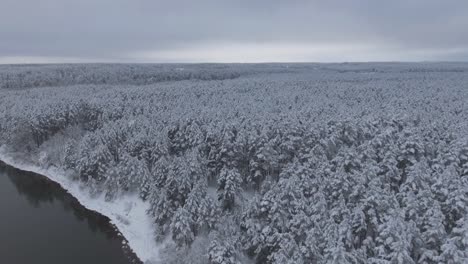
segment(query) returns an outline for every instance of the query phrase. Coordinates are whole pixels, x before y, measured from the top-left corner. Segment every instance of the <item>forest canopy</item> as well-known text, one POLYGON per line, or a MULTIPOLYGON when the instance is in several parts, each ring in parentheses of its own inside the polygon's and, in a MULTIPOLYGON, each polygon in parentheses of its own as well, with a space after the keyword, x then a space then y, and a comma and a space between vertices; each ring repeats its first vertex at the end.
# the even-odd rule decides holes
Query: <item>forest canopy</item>
POLYGON ((452 63, 403 64, 399 63, 347 64, 248 64, 80 65, 0 66, 0 145, 9 153, 45 168, 52 166, 71 171, 74 179, 85 184, 91 193, 104 193, 109 200, 130 193, 137 193, 152 205, 148 213, 153 218, 156 231, 153 238, 159 242, 170 240, 163 252, 166 263, 453 263, 468 263, 468 257, 468 64, 452 63))

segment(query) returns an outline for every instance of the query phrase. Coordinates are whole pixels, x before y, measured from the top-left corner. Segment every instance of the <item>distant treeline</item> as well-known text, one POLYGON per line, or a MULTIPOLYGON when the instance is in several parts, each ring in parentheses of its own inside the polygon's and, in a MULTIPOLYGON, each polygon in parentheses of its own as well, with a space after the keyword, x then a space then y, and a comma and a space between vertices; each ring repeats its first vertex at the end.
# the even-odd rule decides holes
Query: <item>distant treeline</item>
POLYGON ((214 65, 195 66, 187 65, 141 65, 137 64, 133 65, 103 65, 97 64, 79 65, 49 65, 33 66, 25 65, 4 67, 0 72, 0 87, 10 89, 53 86, 63 86, 85 84, 110 84, 114 85, 119 84, 144 85, 163 81, 198 80, 220 80, 237 78, 243 73, 231 67, 222 67, 214 65))

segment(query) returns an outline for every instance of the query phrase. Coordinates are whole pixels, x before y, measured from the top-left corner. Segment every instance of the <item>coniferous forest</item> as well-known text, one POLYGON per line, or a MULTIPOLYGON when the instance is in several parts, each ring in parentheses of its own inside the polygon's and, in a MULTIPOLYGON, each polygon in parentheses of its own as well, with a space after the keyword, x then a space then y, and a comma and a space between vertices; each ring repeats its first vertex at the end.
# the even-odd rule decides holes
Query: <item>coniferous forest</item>
POLYGON ((0 65, 0 144, 2 151, 20 160, 45 168, 54 167, 71 173, 65 175, 86 186, 85 192, 104 195, 110 201, 128 194, 137 194, 151 205, 147 213, 154 220, 154 238, 160 245, 162 263, 198 263, 223 264, 246 263, 340 263, 402 263, 468 263, 468 63, 345 63, 341 64, 138 64, 0 65))

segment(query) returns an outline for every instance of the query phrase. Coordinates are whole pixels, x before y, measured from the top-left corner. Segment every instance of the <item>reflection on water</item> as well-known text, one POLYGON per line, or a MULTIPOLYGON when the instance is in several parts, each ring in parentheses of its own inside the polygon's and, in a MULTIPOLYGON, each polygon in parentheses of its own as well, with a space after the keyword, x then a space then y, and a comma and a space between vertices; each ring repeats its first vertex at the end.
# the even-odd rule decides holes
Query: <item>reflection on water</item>
POLYGON ((122 248, 122 239, 107 218, 80 205, 78 201, 57 184, 40 175, 15 169, 0 162, 0 263, 13 263, 17 264, 28 263, 67 263, 139 263, 128 248, 122 248), (35 256, 28 253, 29 247, 33 247, 32 253, 40 253, 35 256), (38 257, 45 257, 48 259, 42 259, 38 257), (50 254, 45 253, 48 249, 50 254), (42 250, 37 250, 38 246, 42 250))
POLYGON ((52 203, 56 202, 66 211, 73 213, 78 220, 87 222, 89 228, 94 232, 99 231, 104 233, 110 239, 118 238, 118 234, 110 224, 107 218, 95 212, 87 210, 85 207, 81 206, 77 200, 60 187, 60 185, 42 176, 29 172, 24 172, 8 166, 0 165, 0 170, 5 171, 9 179, 14 185, 21 196, 24 196, 33 207, 38 208, 43 204, 52 203))

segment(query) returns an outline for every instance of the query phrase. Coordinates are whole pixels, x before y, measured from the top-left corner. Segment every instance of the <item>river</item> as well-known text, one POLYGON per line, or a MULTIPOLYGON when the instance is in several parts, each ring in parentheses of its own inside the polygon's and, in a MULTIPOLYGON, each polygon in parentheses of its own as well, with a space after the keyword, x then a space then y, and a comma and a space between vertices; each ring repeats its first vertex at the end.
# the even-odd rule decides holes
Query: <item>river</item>
POLYGON ((0 162, 0 263, 17 264, 39 264, 43 263, 52 264, 108 264, 119 264, 140 263, 131 251, 126 246, 122 246, 125 242, 107 218, 97 213, 88 210, 79 204, 80 203, 57 184, 40 175, 15 169, 0 162))

